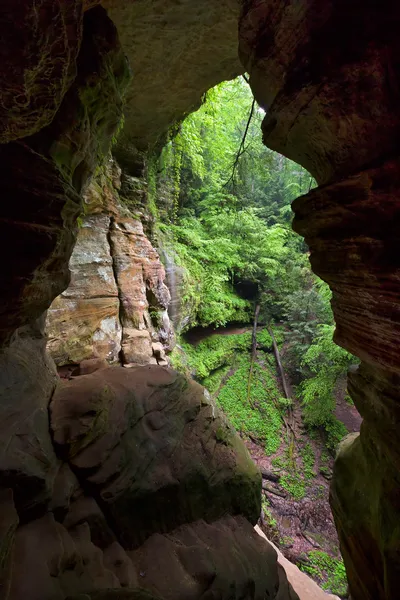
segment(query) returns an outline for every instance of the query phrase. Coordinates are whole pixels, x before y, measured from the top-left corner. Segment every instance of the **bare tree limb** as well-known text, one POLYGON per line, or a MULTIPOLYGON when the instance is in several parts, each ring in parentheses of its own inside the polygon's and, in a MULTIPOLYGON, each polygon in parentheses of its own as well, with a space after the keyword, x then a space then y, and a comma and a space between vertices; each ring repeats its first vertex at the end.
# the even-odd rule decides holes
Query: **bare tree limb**
POLYGON ((246 126, 243 137, 234 161, 231 175, 227 181, 222 187, 226 187, 230 182, 234 182, 235 174, 240 158, 246 150, 245 145, 246 139, 251 121, 253 116, 255 105, 255 98, 253 98, 251 108, 246 126))
POLYGON ((287 496, 287 494, 283 492, 276 489, 272 488, 263 481, 262 484, 262 489, 266 492, 284 498, 288 497, 287 496))

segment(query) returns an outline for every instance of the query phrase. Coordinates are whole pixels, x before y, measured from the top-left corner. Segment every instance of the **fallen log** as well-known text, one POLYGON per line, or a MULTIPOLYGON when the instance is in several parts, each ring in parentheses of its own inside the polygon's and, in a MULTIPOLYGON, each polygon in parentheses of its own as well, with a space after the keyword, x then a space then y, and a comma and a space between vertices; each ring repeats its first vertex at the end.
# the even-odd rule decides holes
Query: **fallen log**
POLYGON ((266 479, 271 481, 277 483, 280 481, 280 475, 261 467, 260 469, 261 473, 263 479, 266 479))
POLYGON ((280 497, 285 498, 287 497, 287 494, 283 492, 276 489, 272 488, 269 486, 263 481, 262 483, 262 487, 263 491, 267 492, 280 497))

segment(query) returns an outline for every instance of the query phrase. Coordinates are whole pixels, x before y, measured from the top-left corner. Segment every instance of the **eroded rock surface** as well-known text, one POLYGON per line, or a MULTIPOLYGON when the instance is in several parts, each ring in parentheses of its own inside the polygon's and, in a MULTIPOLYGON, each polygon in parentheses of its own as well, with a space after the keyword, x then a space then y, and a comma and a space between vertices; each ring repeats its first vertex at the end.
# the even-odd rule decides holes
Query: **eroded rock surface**
MULTIPOLYGON (((82 30, 80 19, 76 23, 70 14, 63 26, 61 14, 55 15, 61 5, 68 12, 66 5, 75 3, 45 2, 41 7, 40 20, 52 22, 54 26, 66 27, 65 34, 79 34, 75 44, 81 48, 76 63, 76 77, 63 97, 57 113, 51 123, 33 135, 0 146, 1 193, 4 199, 0 224, 0 249, 3 255, 12 256, 12 260, 5 261, 0 284, 0 293, 3 300, 0 310, 0 341, 7 341, 16 328, 41 316, 54 298, 68 285, 69 275, 67 262, 72 251, 76 235, 76 220, 82 209, 81 190, 108 148, 122 114, 122 95, 128 79, 128 66, 120 47, 116 30, 105 11, 99 7, 85 13, 82 30)), ((42 111, 45 121, 55 116, 49 111, 48 104, 41 105, 38 97, 39 106, 29 105, 33 120, 44 126, 38 115, 42 111)), ((11 57, 13 47, 22 51, 23 44, 17 36, 6 57, 11 57)), ((45 49, 41 46, 43 54, 41 65, 51 77, 52 71, 47 64, 45 49)), ((14 4, 27 6, 35 13, 34 2, 14 4)), ((60 53, 67 53, 66 40, 61 41, 65 49, 57 48, 60 53)), ((32 36, 27 37, 31 42, 36 20, 30 22, 32 36)), ((49 42, 55 32, 46 29, 49 42)), ((18 53, 23 65, 29 70, 30 66, 18 53)), ((47 79, 42 93, 49 94, 47 79)), ((15 23, 20 23, 21 15, 17 15, 15 23)), ((42 82, 39 69, 38 84, 42 82)), ((11 63, 11 69, 19 70, 11 63)))
POLYGON ((134 548, 155 532, 166 532, 183 523, 202 518, 213 521, 224 514, 244 514, 253 524, 257 521, 260 510, 260 477, 243 444, 213 404, 209 402, 201 386, 164 367, 147 366, 127 370, 119 367, 106 369, 63 384, 55 393, 50 407, 53 436, 60 453, 66 458, 83 486, 91 490, 111 519, 115 533, 124 546, 134 548))
POLYGON ((267 145, 304 165, 323 185, 293 202, 295 230, 304 236, 309 247, 312 269, 331 286, 333 294, 332 305, 337 326, 335 341, 362 359, 361 367, 349 377, 349 392, 364 420, 359 437, 342 449, 335 468, 332 484, 331 503, 340 540, 353 600, 387 600, 398 595, 400 533, 397 524, 400 520, 399 495, 399 393, 398 389, 400 366, 398 347, 400 328, 399 296, 400 266, 397 248, 399 212, 398 141, 400 122, 396 106, 399 98, 397 73, 400 56, 400 40, 397 34, 400 18, 399 5, 388 2, 384 11, 376 4, 336 2, 254 1, 245 2, 240 27, 240 55, 250 75, 250 81, 257 99, 268 111, 263 123, 264 139, 267 145))
POLYGON ((276 553, 270 544, 257 535, 248 521, 242 517, 225 517, 212 523, 200 521, 179 528, 168 535, 155 534, 144 543, 137 551, 130 554, 140 573, 140 581, 157 596, 167 600, 192 600, 214 598, 222 598, 263 600, 267 598, 299 600, 283 574, 276 566, 276 553))
MULTIPOLYGON (((25 455, 26 469, 34 469, 36 460, 46 469, 42 448, 53 447, 52 476, 38 489, 28 485, 20 464, 24 495, 18 497, 18 481, 7 481, 15 490, 7 489, 0 492, 0 586, 3 600, 130 599, 193 600, 217 597, 223 600, 265 600, 299 600, 278 565, 275 551, 253 531, 260 509, 261 477, 240 439, 206 396, 204 388, 168 369, 156 366, 130 368, 108 367, 60 384, 54 394, 49 413, 51 430, 36 441, 33 430, 23 436, 34 452, 30 464, 25 455)), ((2 457, 12 463, 13 453, 2 457)))
MULTIPOLYGON (((48 348, 57 365, 82 362, 87 359, 98 358, 113 362, 120 360, 124 364, 166 364, 164 350, 172 343, 173 333, 167 311, 170 295, 165 283, 165 271, 158 254, 145 234, 141 220, 142 214, 136 208, 143 201, 143 182, 138 182, 138 189, 129 189, 128 198, 119 196, 121 171, 113 160, 109 159, 84 193, 85 214, 82 218, 75 247, 70 260, 71 282, 67 289, 55 299, 48 312, 47 327, 49 338, 48 348)), ((126 184, 122 192, 126 194, 126 184)))
POLYGON ((13 501, 18 511, 19 518, 24 521, 44 513, 52 495, 55 478, 60 464, 55 452, 49 433, 48 403, 56 386, 57 380, 54 364, 46 353, 46 342, 43 332, 43 323, 36 323, 35 326, 22 328, 15 333, 11 345, 0 353, 1 386, 0 391, 0 488, 11 488, 13 492, 13 501))
POLYGON ((137 149, 142 150, 153 144, 165 133, 171 125, 200 105, 202 95, 212 87, 223 80, 234 78, 244 70, 238 59, 238 20, 240 4, 237 0, 202 0, 198 2, 187 0, 171 3, 161 0, 126 2, 119 0, 102 0, 102 4, 117 27, 122 44, 128 56, 134 75, 127 96, 124 131, 119 141, 117 155, 121 165, 128 170, 132 168, 131 157, 137 156, 137 149))

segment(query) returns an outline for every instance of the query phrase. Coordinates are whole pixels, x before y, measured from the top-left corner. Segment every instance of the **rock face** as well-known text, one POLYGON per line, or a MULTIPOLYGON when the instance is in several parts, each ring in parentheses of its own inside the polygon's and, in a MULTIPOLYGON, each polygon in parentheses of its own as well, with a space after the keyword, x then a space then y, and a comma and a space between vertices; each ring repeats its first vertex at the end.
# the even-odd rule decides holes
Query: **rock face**
MULTIPOLYGON (((165 272, 157 253, 144 233, 139 214, 130 212, 119 195, 121 172, 113 160, 109 159, 103 169, 91 183, 84 195, 85 214, 82 218, 75 247, 70 260, 71 282, 67 289, 55 299, 48 312, 47 320, 48 348, 55 361, 59 366, 97 357, 114 363, 120 359, 123 364, 145 364, 150 362, 166 364, 164 349, 171 344, 173 335, 167 312, 170 295, 164 282, 165 272)), ((131 192, 130 203, 134 204, 131 192)), ((136 198, 140 193, 136 189, 136 198)))
POLYGON ((219 82, 233 78, 244 71, 238 59, 238 19, 240 7, 238 0, 202 0, 194 3, 190 0, 181 0, 172 3, 161 0, 137 0, 133 2, 122 2, 118 0, 102 0, 102 4, 117 27, 123 47, 127 53, 134 75, 127 96, 124 131, 119 141, 117 153, 121 166, 129 171, 133 165, 137 150, 145 150, 167 132, 168 128, 199 105, 203 94, 219 82))
POLYGON ((19 517, 23 521, 37 516, 44 512, 52 494, 55 479, 59 465, 49 433, 48 412, 48 401, 56 386, 57 378, 53 363, 46 353, 46 340, 43 334, 43 323, 36 323, 35 326, 22 328, 15 334, 10 347, 5 350, 0 357, 1 386, 0 391, 0 480, 2 489, 12 488, 14 501, 19 517))
MULTIPOLYGON (((132 589, 142 578, 108 522, 106 498, 101 497, 102 486, 118 486, 111 475, 83 490, 69 467, 74 426, 60 445, 68 461, 54 451, 48 425, 47 410, 56 376, 45 354, 43 334, 37 320, 69 283, 68 262, 75 242, 77 218, 82 211, 82 191, 95 168, 103 162, 122 113, 122 98, 129 76, 124 50, 129 54, 134 76, 130 89, 125 129, 118 154, 134 176, 140 167, 143 151, 198 102, 203 92, 212 85, 243 70, 236 59, 237 3, 213 0, 166 2, 103 0, 111 18, 95 0, 3 1, 0 19, 0 124, 0 183, 3 199, 0 226, 0 253, 2 257, 0 325, 1 500, 2 504, 0 582, 8 600, 59 600, 89 591, 89 598, 146 597, 145 593, 118 590, 118 585, 132 589), (111 19, 115 20, 123 41, 123 49, 111 19), (42 541, 40 564, 37 540, 42 541), (15 534, 16 512, 20 523, 15 534)), ((307 167, 323 186, 295 202, 295 229, 307 238, 313 267, 332 287, 338 342, 362 358, 361 367, 349 377, 349 390, 364 420, 359 437, 346 442, 339 454, 332 485, 332 505, 339 533, 353 600, 387 600, 398 596, 400 531, 399 432, 399 324, 398 183, 400 8, 397 2, 274 0, 244 0, 239 25, 240 57, 259 103, 268 110, 263 127, 265 143, 307 167)), ((96 440, 107 411, 93 424, 93 408, 75 422, 78 432, 86 422, 96 440)), ((128 235, 137 235, 130 220, 114 231, 112 214, 109 231, 117 232, 122 254, 128 235)), ((211 579, 208 568, 194 574, 187 560, 188 582, 211 579)), ((139 313, 138 305, 124 307, 126 322, 133 322, 139 313)), ((152 424, 146 444, 152 447, 157 424, 152 424)), ((86 485, 95 472, 78 470, 86 485)), ((181 502, 180 515, 195 510, 181 502)), ((108 451, 107 434, 98 440, 108 451)), ((115 298, 106 285, 107 299, 115 298)), ((254 585, 247 596, 255 597, 254 585)))
POLYGON ((361 366, 349 376, 349 392, 364 420, 360 435, 344 443, 337 459, 331 490, 331 503, 340 540, 353 600, 382 600, 398 596, 400 535, 399 478, 399 404, 400 264, 397 249, 399 212, 398 141, 400 123, 398 111, 393 109, 398 100, 398 66, 400 58, 400 42, 397 31, 400 21, 400 7, 389 2, 383 12, 376 4, 333 2, 314 3, 284 1, 245 1, 240 27, 240 52, 257 99, 268 111, 262 126, 266 144, 304 165, 325 185, 294 201, 294 227, 305 239, 310 248, 312 269, 331 286, 333 294, 332 305, 337 326, 335 341, 362 359, 361 366))
MULTIPOLYGON (((1 184, 4 201, 0 226, 0 248, 3 255, 13 257, 4 264, 1 281, 0 342, 8 341, 16 328, 39 317, 52 301, 68 285, 69 275, 67 261, 72 251, 76 234, 76 220, 81 210, 81 189, 99 161, 99 156, 107 150, 122 113, 122 94, 128 79, 127 63, 121 50, 115 28, 103 9, 99 7, 86 13, 82 23, 81 9, 75 12, 66 6, 75 6, 75 2, 44 2, 39 16, 43 26, 46 20, 53 25, 46 30, 49 48, 43 47, 43 38, 36 39, 37 5, 33 2, 12 3, 16 8, 23 4, 27 13, 24 23, 26 37, 33 46, 26 51, 42 48, 36 58, 40 68, 35 71, 34 65, 23 54, 26 50, 19 36, 15 36, 4 59, 8 71, 23 78, 21 68, 36 75, 24 79, 33 83, 31 92, 37 99, 31 103, 27 95, 18 96, 27 103, 21 119, 20 104, 15 112, 9 112, 7 122, 8 140, 20 134, 21 121, 31 136, 0 146, 1 184), (57 64, 64 78, 51 89, 41 69, 52 78, 57 64), (59 60, 50 68, 44 57, 53 64, 52 50, 65 56, 65 68, 59 60), (70 45, 81 48, 75 64, 74 53, 68 44, 68 35, 72 38, 70 45), (53 118, 48 127, 40 128, 53 118)), ((22 22, 20 12, 14 22, 22 22)))
POLYGON ((269 543, 265 544, 243 517, 225 517, 211 524, 200 521, 179 528, 167 536, 153 535, 141 548, 129 554, 140 570, 141 581, 157 596, 170 600, 191 600, 211 598, 245 598, 261 600, 268 598, 280 598, 290 600, 298 600, 297 596, 288 584, 284 572, 275 568, 276 553, 269 543))

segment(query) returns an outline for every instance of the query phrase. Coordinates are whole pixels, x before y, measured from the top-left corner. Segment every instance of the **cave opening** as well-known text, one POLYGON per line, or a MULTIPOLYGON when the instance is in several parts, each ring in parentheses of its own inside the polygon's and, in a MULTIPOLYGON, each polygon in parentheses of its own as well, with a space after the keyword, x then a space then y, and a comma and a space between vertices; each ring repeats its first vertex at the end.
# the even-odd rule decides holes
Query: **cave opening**
MULTIPOLYGON (((5 0, 1 20, 0 182, 3 194, 0 243, 3 258, 0 318, 0 475, 0 591, 7 600, 84 597, 108 599, 117 595, 161 597, 201 595, 206 580, 210 593, 228 597, 234 588, 240 596, 296 598, 270 547, 252 530, 259 514, 260 479, 242 443, 208 395, 193 381, 159 366, 164 360, 159 336, 172 348, 173 336, 167 312, 169 296, 153 241, 154 215, 147 218, 142 203, 153 205, 156 174, 149 149, 168 141, 168 128, 198 107, 202 95, 216 84, 246 72, 258 104, 268 110, 262 124, 264 144, 306 168, 320 184, 294 201, 294 229, 306 239, 313 271, 331 287, 336 343, 362 361, 350 369, 347 392, 364 419, 360 434, 352 433, 339 447, 330 485, 330 499, 353 600, 390 600, 398 595, 399 572, 398 389, 399 378, 398 149, 399 130, 398 81, 400 12, 396 3, 326 1, 319 3, 292 0, 169 2, 103 0, 42 2, 5 0), (80 376, 60 383, 46 348, 44 313, 61 292, 64 304, 54 307, 62 323, 72 305, 85 320, 71 319, 72 344, 57 331, 51 341, 62 359, 80 365, 80 376), (80 239, 81 277, 71 268, 76 295, 70 295, 68 263, 77 235, 80 239), (82 358, 93 355, 93 339, 107 360, 124 355, 128 367, 106 368, 102 357, 82 358), (125 113, 114 154, 124 173, 107 154, 125 113), (102 247, 102 259, 93 269, 92 249, 102 247), (125 199, 129 212, 115 210, 114 200, 125 199), (94 283, 89 304, 84 295, 94 283), (130 251, 132 239, 141 251, 130 251), (147 162, 147 185, 142 185, 147 162)), ((210 390, 228 376, 233 380, 223 389, 226 411, 239 385, 246 400, 261 403, 250 391, 273 392, 274 378, 265 374, 285 354, 275 322, 269 332, 254 330, 263 369, 257 363, 251 330, 245 338, 207 341, 207 353, 194 359, 210 390), (209 368, 234 353, 237 368, 235 374, 209 368)), ((277 413, 269 412, 269 431, 246 415, 231 415, 236 429, 251 426, 272 453, 278 426, 277 413)), ((277 389, 276 409, 288 422, 289 402, 277 389)), ((292 495, 302 492, 297 479, 285 472, 281 478, 292 495)), ((305 443, 299 460, 311 478, 311 454, 305 443)), ((204 319, 225 318, 218 299, 204 319)), ((246 313, 245 298, 232 300, 231 312, 246 313)), ((171 224, 178 236, 176 217, 180 199, 175 192, 171 224)), ((313 569, 326 570, 326 563, 315 548, 313 569)), ((182 265, 177 265, 175 288, 185 276, 182 265)), ((208 281, 209 293, 218 292, 214 277, 208 281)), ((196 306, 196 277, 193 294, 186 298, 196 306)), ((200 231, 190 231, 194 247, 200 231)), ((305 308, 294 302, 293 315, 305 308)), ((318 362, 316 376, 325 374, 318 362)), ((310 538, 308 526, 301 538, 310 538)))

